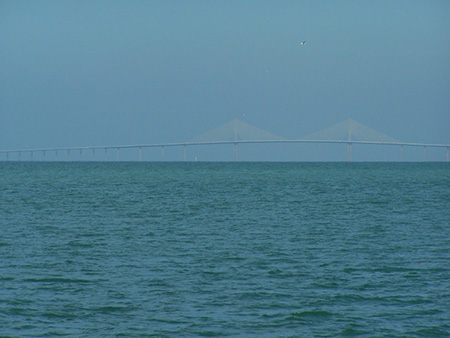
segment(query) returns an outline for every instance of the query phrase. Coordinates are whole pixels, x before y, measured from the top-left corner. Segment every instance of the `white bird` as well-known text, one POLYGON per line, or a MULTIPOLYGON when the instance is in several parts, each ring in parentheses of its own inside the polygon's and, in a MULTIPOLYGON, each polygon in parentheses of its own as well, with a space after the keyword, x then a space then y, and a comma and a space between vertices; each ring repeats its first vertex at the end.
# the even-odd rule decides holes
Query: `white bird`
POLYGON ((306 41, 304 41, 299 44, 301 45, 305 45, 306 43, 306 41))

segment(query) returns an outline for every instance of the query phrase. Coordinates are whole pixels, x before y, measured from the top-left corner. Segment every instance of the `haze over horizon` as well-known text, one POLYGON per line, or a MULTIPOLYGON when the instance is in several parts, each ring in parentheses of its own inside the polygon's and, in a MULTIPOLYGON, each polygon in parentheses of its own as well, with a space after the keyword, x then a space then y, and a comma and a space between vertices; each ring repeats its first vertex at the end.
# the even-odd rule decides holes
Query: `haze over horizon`
MULTIPOLYGON (((401 141, 450 144, 450 21, 450 2, 446 1, 286 1, 235 1, 219 2, 197 1, 11 1, 0 1, 0 150, 11 149, 177 142, 184 142, 236 118, 286 138, 300 138, 350 118, 401 141)), ((290 155, 296 148, 268 146, 249 153, 240 150, 240 159, 255 159, 263 154, 275 159, 315 159, 318 152, 314 147, 301 147, 301 155, 290 155)), ((429 159, 444 160, 443 151, 430 152, 429 159)), ((373 152, 384 155, 387 149, 373 148, 373 152)), ((203 155, 215 160, 213 150, 203 155)), ((422 151, 410 159, 422 159, 422 151)))

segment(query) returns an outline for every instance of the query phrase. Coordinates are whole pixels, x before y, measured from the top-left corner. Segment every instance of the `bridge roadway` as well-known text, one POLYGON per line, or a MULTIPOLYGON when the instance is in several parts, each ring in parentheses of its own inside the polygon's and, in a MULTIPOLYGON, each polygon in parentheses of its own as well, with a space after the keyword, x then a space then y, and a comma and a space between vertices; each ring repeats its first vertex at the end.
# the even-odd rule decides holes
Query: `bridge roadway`
POLYGON ((400 146, 403 150, 403 146, 408 147, 424 147, 424 157, 426 148, 447 148, 447 161, 449 161, 449 156, 450 144, 431 144, 427 143, 395 142, 362 141, 336 140, 331 140, 285 139, 279 140, 244 140, 222 141, 190 142, 163 143, 153 144, 116 145, 112 146, 96 146, 74 147, 45 148, 10 150, 0 150, 0 153, 6 154, 7 160, 9 159, 9 154, 19 154, 19 158, 22 153, 30 153, 31 160, 34 153, 42 152, 45 159, 45 152, 54 152, 57 156, 57 152, 62 151, 66 151, 70 161, 70 151, 79 151, 81 156, 84 150, 91 151, 93 156, 96 150, 104 149, 105 157, 108 150, 113 149, 117 149, 117 159, 119 160, 120 149, 128 149, 132 148, 139 149, 139 160, 142 160, 142 148, 161 148, 161 159, 164 160, 164 147, 184 147, 184 159, 186 162, 186 147, 191 146, 212 145, 227 144, 234 145, 235 149, 234 159, 237 160, 237 148, 238 144, 251 144, 274 143, 317 143, 340 144, 347 144, 348 148, 348 160, 351 161, 351 147, 353 144, 374 145, 400 146))

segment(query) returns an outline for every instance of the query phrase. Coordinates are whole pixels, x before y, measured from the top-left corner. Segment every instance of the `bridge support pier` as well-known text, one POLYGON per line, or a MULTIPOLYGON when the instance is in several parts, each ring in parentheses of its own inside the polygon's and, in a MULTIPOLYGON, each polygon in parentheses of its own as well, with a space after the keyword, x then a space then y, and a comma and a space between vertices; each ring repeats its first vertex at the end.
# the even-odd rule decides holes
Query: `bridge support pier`
POLYGON ((447 147, 447 151, 446 158, 447 162, 449 162, 449 152, 450 148, 449 150, 450 147, 447 147))
POLYGON ((70 151, 71 150, 67 149, 67 161, 70 161, 70 151))
POLYGON ((117 148, 117 161, 120 161, 120 148, 117 148))
POLYGON ((93 147, 92 152, 92 161, 95 161, 95 150, 93 147))
POLYGON ((161 161, 164 161, 164 146, 162 146, 161 149, 161 161))
POLYGON ((238 160, 238 143, 234 143, 234 161, 237 162, 238 160))
POLYGON ((139 147, 139 162, 143 161, 142 160, 142 147, 139 147))
POLYGON ((187 148, 185 144, 184 146, 184 162, 186 162, 186 148, 187 148))
POLYGON ((104 161, 107 161, 107 148, 105 148, 104 151, 104 161))
POLYGON ((425 163, 426 159, 426 146, 424 146, 424 155, 423 160, 425 163))
POLYGON ((347 160, 348 162, 352 162, 352 143, 348 143, 347 146, 347 160))
POLYGON ((400 148, 400 161, 403 162, 403 145, 401 145, 400 148))

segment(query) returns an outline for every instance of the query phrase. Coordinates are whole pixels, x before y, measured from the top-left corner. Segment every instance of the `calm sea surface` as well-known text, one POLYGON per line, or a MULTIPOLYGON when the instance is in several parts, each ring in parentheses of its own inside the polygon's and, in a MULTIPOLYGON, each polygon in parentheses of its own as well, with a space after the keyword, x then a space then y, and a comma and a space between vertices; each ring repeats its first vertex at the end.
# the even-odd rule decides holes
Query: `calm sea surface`
POLYGON ((68 336, 81 337, 339 337, 450 337, 450 165, 446 163, 3 163, 0 168, 0 337, 68 336))

